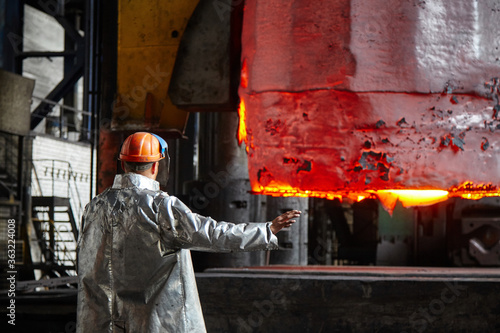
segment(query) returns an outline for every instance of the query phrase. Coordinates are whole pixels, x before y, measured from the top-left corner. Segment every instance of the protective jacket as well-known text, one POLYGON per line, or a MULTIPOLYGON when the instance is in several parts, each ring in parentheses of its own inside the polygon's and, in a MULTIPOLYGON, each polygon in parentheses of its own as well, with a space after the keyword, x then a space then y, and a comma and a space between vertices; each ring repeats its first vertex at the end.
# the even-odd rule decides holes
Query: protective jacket
POLYGON ((166 332, 170 333, 185 332, 206 332, 189 249, 223 252, 277 249, 277 239, 270 229, 270 223, 246 223, 236 224, 216 221, 209 217, 204 217, 193 212, 177 198, 159 190, 159 182, 134 173, 116 176, 113 186, 94 198, 85 208, 78 245, 78 271, 79 281, 77 319, 77 332, 95 333, 104 332, 166 332))

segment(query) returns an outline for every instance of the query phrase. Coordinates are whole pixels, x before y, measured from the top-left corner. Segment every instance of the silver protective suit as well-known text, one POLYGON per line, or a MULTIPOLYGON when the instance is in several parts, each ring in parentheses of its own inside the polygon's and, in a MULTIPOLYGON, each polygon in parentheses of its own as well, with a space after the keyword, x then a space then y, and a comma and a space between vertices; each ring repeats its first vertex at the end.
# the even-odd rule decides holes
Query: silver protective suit
POLYGON ((236 224, 216 221, 209 217, 203 217, 193 212, 177 198, 159 190, 159 183, 141 175, 128 173, 116 176, 113 186, 94 198, 87 206, 83 216, 78 248, 78 274, 79 278, 77 332, 145 332, 149 333, 162 332, 206 332, 189 249, 223 252, 277 249, 277 239, 270 229, 270 223, 248 223, 236 224))

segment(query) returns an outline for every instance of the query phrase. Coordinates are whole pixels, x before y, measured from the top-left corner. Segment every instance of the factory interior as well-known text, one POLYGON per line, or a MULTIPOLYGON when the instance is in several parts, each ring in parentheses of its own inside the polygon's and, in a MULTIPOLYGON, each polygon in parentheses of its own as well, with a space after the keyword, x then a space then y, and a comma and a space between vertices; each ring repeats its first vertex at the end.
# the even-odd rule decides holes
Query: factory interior
POLYGON ((191 251, 207 333, 425 332, 500 332, 500 0, 53 0, 0 0, 0 288, 2 332, 76 332, 78 278, 76 263, 80 222, 86 204, 111 185, 116 174, 122 172, 118 157, 123 140, 136 131, 155 133, 167 141, 171 168, 158 179, 162 190, 182 200, 194 213, 233 223, 269 221, 292 208, 303 212, 294 225, 278 233, 279 250, 270 251, 219 253, 191 251))

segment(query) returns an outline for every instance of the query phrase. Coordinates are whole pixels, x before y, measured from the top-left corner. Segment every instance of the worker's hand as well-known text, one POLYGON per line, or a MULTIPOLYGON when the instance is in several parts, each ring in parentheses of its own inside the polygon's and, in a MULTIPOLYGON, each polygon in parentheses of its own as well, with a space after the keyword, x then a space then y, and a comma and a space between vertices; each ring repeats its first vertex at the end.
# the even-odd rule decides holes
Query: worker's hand
POLYGON ((290 227, 293 223, 297 222, 295 220, 291 220, 291 219, 296 218, 300 216, 301 212, 297 210, 291 210, 279 216, 273 220, 271 225, 270 227, 273 234, 275 234, 285 227, 290 227))

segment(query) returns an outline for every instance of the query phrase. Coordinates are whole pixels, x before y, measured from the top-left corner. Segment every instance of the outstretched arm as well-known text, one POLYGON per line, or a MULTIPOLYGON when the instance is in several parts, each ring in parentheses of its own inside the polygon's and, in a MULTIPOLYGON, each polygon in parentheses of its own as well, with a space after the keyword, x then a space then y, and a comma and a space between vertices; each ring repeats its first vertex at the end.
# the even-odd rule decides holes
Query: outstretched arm
POLYGON ((301 212, 297 210, 291 210, 279 216, 272 221, 270 228, 274 235, 275 234, 284 228, 289 227, 294 223, 297 222, 292 218, 296 218, 300 216, 301 212))
POLYGON ((243 223, 237 224, 220 221, 218 222, 209 217, 205 217, 194 213, 177 198, 171 196, 164 198, 159 206, 159 214, 160 226, 162 229, 162 236, 166 242, 171 246, 206 251, 226 252, 237 251, 269 250, 278 248, 278 240, 274 234, 283 228, 291 225, 295 221, 291 219, 300 215, 299 211, 291 211, 283 214, 275 219, 271 222, 261 223, 243 223))

